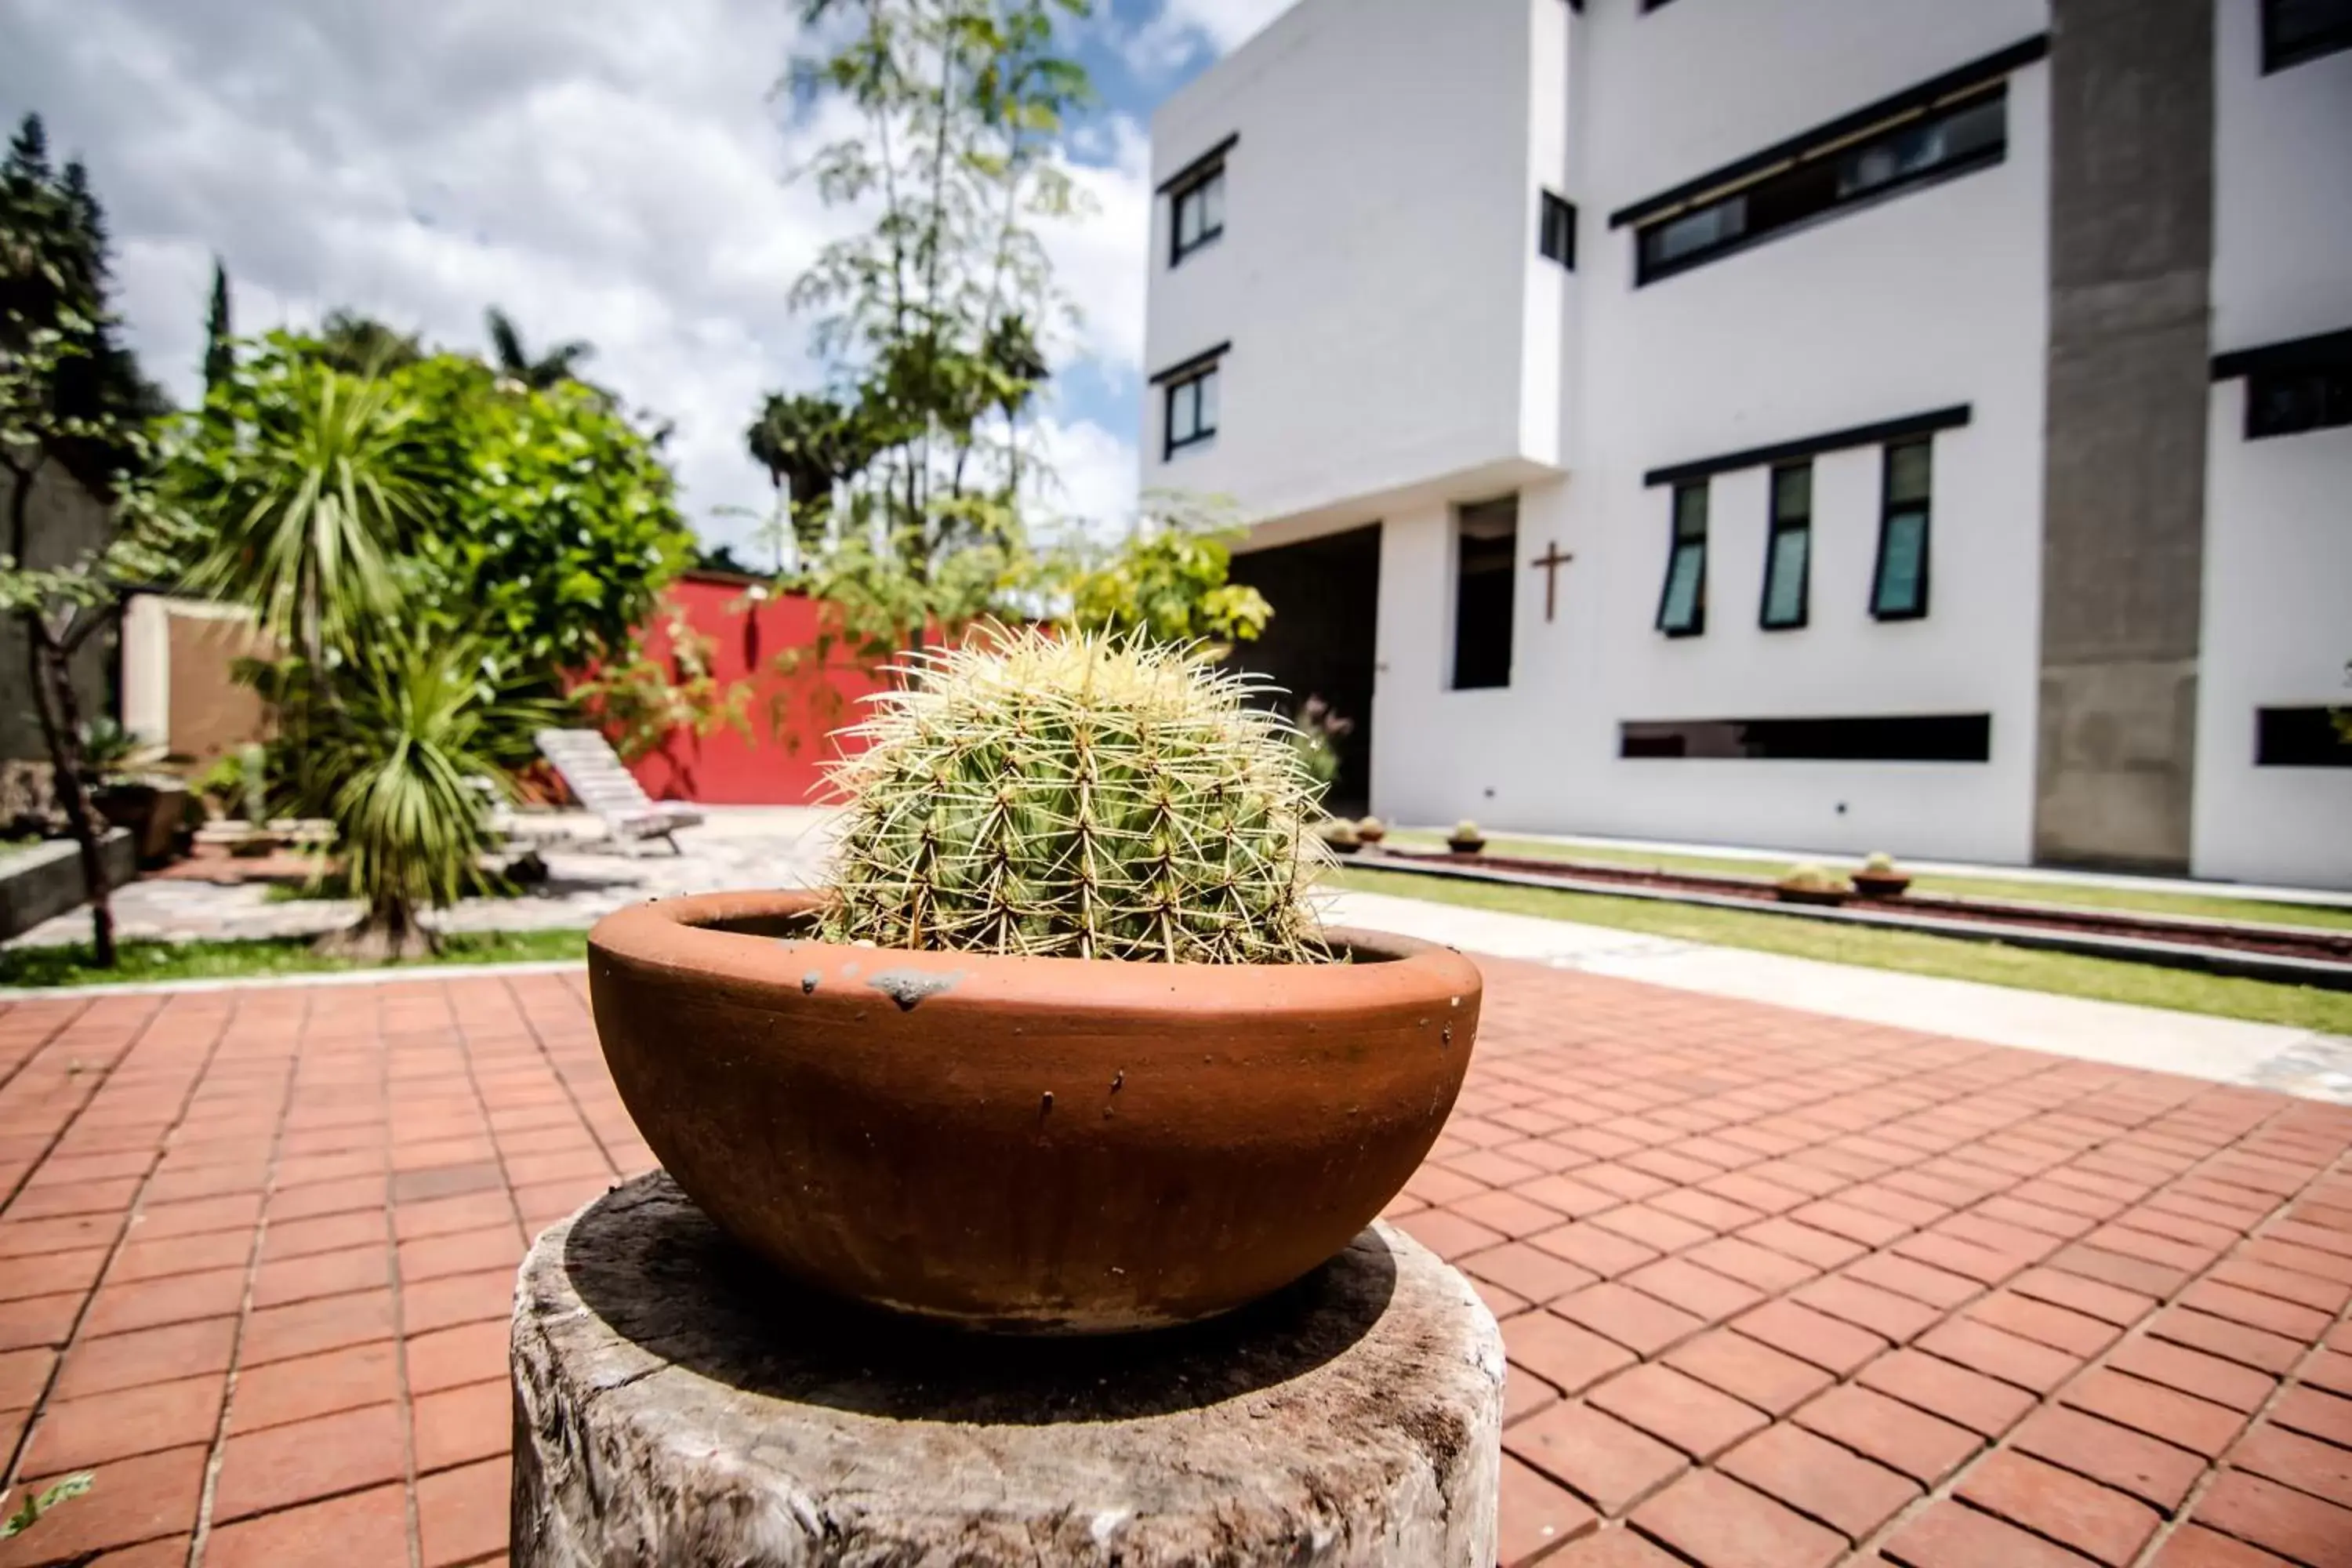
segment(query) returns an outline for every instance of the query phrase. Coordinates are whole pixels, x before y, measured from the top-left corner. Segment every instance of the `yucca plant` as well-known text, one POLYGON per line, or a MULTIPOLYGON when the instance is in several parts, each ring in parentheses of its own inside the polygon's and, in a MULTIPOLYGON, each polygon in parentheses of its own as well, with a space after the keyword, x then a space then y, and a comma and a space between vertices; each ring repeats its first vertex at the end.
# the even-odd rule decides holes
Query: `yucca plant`
POLYGON ((1304 963, 1328 960, 1311 888, 1328 854, 1309 830, 1319 792, 1284 720, 1253 702, 1265 689, 1249 676, 1220 670, 1190 648, 1096 635, 1058 636, 998 628, 963 646, 912 654, 898 667, 900 686, 877 699, 877 711, 850 732, 860 750, 835 768, 834 782, 850 802, 831 878, 825 939, 892 948, 1209 963, 1304 963))
POLYGON ((436 941, 416 918, 423 909, 446 907, 488 882, 480 859, 492 842, 488 813, 495 795, 512 795, 512 782, 500 760, 512 751, 513 738, 553 721, 548 704, 509 697, 482 644, 419 639, 374 647, 357 668, 336 677, 337 704, 320 707, 302 758, 306 774, 322 783, 324 808, 335 826, 341 880, 366 910, 358 926, 321 940, 320 950, 370 959, 398 959, 432 952, 436 941))

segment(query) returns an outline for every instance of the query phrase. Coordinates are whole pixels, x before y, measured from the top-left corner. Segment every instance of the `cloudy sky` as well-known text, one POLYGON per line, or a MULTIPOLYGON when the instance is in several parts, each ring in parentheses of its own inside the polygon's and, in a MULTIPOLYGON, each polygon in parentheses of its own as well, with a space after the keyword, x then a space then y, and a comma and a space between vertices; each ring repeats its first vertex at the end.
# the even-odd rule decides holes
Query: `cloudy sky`
MULTIPOLYGON (((147 371, 184 399, 194 391, 213 256, 230 269, 239 332, 305 323, 348 305, 452 346, 480 347, 484 307, 503 305, 533 345, 582 337, 597 345, 592 375, 677 423, 670 450, 689 518, 713 542, 745 536, 770 496, 764 475, 741 454, 741 431, 763 390, 813 388, 819 381, 785 296, 819 246, 849 221, 787 175, 840 125, 793 122, 769 91, 795 48, 797 0, 0 0, 0 115, 43 114, 55 152, 85 159, 113 229, 120 304, 147 371)), ((1063 283, 1085 321, 1063 346, 1045 428, 1071 515, 1118 519, 1133 506, 1149 187, 1146 127, 1152 104, 1286 6, 1290 0, 1099 0, 1078 47, 1104 101, 1074 134, 1072 154, 1096 214, 1048 236, 1063 283)))

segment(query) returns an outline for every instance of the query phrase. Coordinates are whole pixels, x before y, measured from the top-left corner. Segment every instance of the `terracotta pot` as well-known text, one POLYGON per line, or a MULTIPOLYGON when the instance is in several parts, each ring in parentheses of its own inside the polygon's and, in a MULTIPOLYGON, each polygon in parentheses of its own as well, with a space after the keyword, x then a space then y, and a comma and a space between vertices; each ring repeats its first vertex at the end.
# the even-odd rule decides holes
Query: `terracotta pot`
POLYGON ((1004 1331, 1087 1333, 1152 1329, 1222 1312, 1286 1285, 1340 1251, 1399 1190, 1432 1146, 1463 1083, 1479 1016, 1481 976, 1458 952, 1402 937, 1336 931, 1357 962, 1326 965, 1210 966, 883 951, 803 940, 816 894, 761 891, 664 900, 611 914, 590 932, 589 979, 597 1030, 615 1083, 637 1126, 672 1176, 720 1226, 792 1275, 842 1294, 912 1313, 1004 1331))
POLYGON ((1882 874, 1864 871, 1854 871, 1849 879, 1859 894, 1871 898, 1888 898, 1900 896, 1908 889, 1912 879, 1908 875, 1897 872, 1882 874))
POLYGON ((1474 856, 1482 853, 1487 841, 1481 837, 1474 839, 1448 838, 1447 845, 1449 851, 1456 855, 1474 856))
POLYGON ((1822 906, 1839 906, 1849 900, 1853 895, 1851 889, 1816 889, 1776 886, 1773 891, 1780 901, 1798 904, 1822 906))

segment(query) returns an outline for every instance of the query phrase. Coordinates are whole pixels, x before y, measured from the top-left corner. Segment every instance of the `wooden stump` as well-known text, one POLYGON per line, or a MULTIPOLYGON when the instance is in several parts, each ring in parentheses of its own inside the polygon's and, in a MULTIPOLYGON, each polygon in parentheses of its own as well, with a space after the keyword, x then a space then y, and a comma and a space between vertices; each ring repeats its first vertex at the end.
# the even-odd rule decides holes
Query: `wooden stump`
POLYGON ((1401 1232, 1375 1224, 1336 1260, 1275 1297, 1211 1322, 1150 1335, 1101 1340, 1011 1340, 934 1328, 814 1295, 782 1279, 730 1242, 658 1172, 629 1182, 541 1236, 522 1268, 511 1342, 516 1417, 511 1552, 518 1568, 875 1563, 1199 1565, 1277 1563, 1486 1568, 1495 1563, 1503 1351, 1493 1318, 1463 1279, 1401 1232))

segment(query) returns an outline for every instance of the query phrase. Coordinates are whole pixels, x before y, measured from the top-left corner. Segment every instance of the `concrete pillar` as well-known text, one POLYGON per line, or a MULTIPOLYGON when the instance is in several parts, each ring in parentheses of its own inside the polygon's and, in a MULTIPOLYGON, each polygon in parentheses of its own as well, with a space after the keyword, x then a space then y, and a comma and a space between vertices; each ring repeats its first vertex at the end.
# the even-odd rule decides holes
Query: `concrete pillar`
POLYGON ((2213 7, 2211 0, 2053 0, 2051 274, 2035 854, 2039 860, 2182 871, 2189 866, 2202 580, 2209 365, 2209 282, 2213 240, 2213 7))

